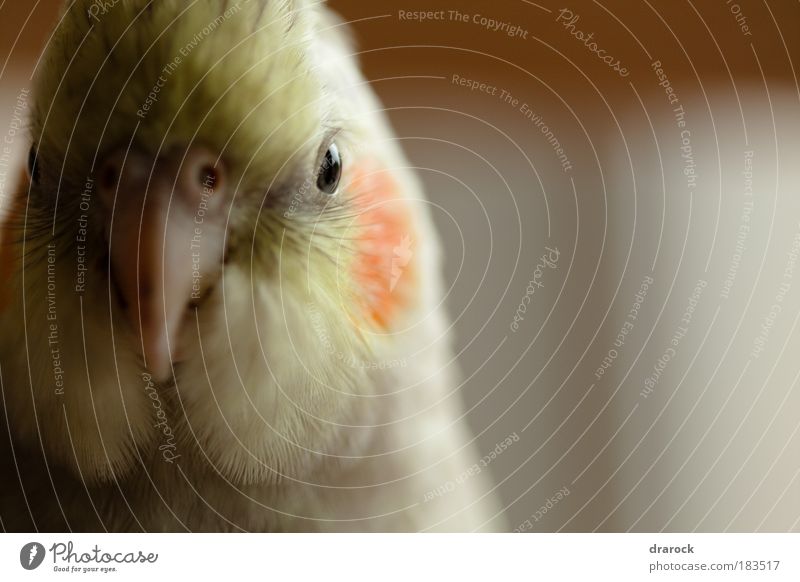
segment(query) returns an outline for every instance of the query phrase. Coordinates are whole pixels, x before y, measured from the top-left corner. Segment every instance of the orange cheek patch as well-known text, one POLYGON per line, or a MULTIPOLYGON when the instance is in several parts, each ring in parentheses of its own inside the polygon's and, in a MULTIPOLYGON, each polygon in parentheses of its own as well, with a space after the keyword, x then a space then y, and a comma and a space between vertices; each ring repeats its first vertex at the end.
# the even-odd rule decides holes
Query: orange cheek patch
POLYGON ((387 170, 370 164, 362 164, 356 168, 349 189, 357 215, 355 223, 357 256, 353 265, 354 280, 363 297, 366 316, 382 329, 388 329, 393 318, 413 301, 417 278, 417 271, 414 258, 416 253, 417 237, 412 225, 409 203, 401 194, 398 183, 387 170))

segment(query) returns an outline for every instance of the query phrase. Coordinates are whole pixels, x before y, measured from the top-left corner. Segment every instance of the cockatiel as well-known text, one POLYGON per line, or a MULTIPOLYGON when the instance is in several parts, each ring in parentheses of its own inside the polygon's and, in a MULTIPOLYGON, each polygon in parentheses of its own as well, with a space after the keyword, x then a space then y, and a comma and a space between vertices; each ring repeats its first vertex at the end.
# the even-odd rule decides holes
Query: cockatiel
POLYGON ((3 417, 1 519, 4 530, 89 531, 461 531, 503 529, 500 509, 464 420, 441 301, 438 244, 420 187, 397 146, 379 104, 355 65, 343 23, 325 6, 306 0, 117 0, 109 2, 69 1, 40 62, 30 114, 31 144, 27 173, 4 217, 0 263, 4 276, 0 296, 0 365, 3 417))

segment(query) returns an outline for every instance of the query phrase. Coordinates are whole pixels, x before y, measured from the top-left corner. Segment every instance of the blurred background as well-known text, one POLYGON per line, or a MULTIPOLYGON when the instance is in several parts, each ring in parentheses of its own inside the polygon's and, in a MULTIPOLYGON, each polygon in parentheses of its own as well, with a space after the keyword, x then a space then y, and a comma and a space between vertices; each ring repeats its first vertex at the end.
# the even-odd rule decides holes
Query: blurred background
MULTIPOLYGON (((499 2, 363 2, 340 0, 329 2, 352 27, 356 52, 430 198, 430 206, 445 244, 445 274, 468 420, 482 455, 510 436, 517 437, 489 465, 511 529, 525 531, 800 531, 800 332, 800 87, 797 76, 800 47, 800 5, 796 2, 572 1, 568 5, 522 0, 499 2)), ((25 156, 27 138, 17 130, 18 97, 31 87, 30 75, 60 3, 40 0, 30 3, 0 2, 5 34, 0 41, 0 132, 13 143, 12 159, 0 165, 0 206, 7 191, 5 172, 25 156)))

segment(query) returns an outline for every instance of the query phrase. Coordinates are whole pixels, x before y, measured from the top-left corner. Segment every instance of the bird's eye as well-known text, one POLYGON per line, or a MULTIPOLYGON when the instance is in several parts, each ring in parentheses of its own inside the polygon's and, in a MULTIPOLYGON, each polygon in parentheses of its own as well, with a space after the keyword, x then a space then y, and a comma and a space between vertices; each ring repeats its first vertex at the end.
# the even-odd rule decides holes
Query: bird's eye
POLYGON ((337 191, 342 171, 342 163, 338 148, 333 142, 328 149, 319 170, 317 185, 320 191, 333 195, 337 191))
POLYGON ((37 158, 37 153, 36 146, 32 145, 29 151, 27 165, 28 174, 30 178, 34 183, 38 183, 40 174, 39 169, 39 164, 37 158))

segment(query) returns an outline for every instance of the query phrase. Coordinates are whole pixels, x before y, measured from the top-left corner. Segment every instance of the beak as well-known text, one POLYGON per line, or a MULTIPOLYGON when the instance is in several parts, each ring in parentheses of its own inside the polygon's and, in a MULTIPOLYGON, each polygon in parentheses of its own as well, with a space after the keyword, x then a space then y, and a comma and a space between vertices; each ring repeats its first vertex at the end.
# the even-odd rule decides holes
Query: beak
POLYGON ((117 289, 124 312, 131 326, 137 333, 146 366, 156 381, 166 381, 173 376, 173 363, 178 359, 180 331, 191 307, 197 304, 218 277, 224 256, 224 232, 226 201, 224 168, 215 156, 202 148, 193 148, 179 155, 161 158, 153 162, 133 151, 116 152, 101 166, 98 193, 108 212, 107 231, 110 249, 111 276, 117 289))

